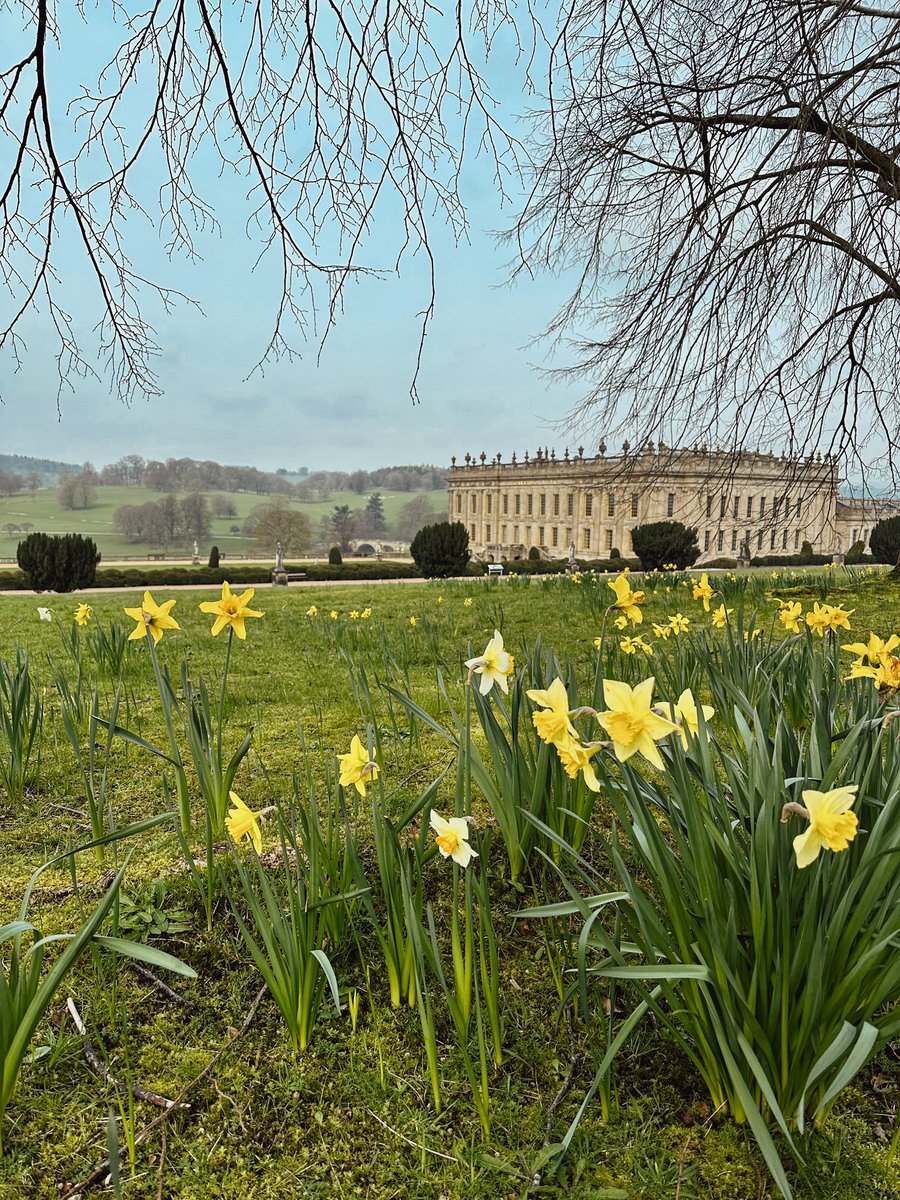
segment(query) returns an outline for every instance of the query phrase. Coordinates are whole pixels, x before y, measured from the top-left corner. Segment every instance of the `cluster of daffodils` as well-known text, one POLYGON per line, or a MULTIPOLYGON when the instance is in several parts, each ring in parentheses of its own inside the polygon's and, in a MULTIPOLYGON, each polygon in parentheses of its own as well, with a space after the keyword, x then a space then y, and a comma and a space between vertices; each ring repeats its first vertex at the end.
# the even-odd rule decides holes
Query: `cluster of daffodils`
POLYGON ((816 603, 812 611, 807 613, 805 618, 807 626, 815 633, 820 636, 824 636, 825 631, 836 632, 840 629, 850 630, 849 618, 855 610, 845 611, 842 607, 816 603))
MULTIPOLYGON (((350 620, 368 620, 372 615, 372 610, 369 606, 361 610, 351 610, 348 615, 350 620)), ((316 618, 320 612, 316 605, 311 605, 306 611, 306 616, 310 618, 316 618)), ((329 616, 333 620, 337 620, 340 614, 337 610, 330 610, 329 616)))
POLYGON ((532 720, 539 737, 546 743, 554 746, 568 775, 574 779, 580 771, 588 787, 597 792, 600 787, 591 760, 601 748, 611 749, 619 762, 626 762, 638 753, 660 771, 665 765, 657 743, 674 733, 678 733, 685 748, 689 746, 689 736, 698 737, 700 730, 700 713, 705 723, 715 715, 712 706, 699 705, 689 689, 683 692, 675 703, 653 703, 655 679, 644 680, 634 688, 621 681, 605 680, 603 685, 606 710, 599 712, 590 709, 570 710, 567 693, 563 681, 557 677, 547 689, 532 689, 525 694, 541 709, 533 713, 532 720), (572 716, 591 714, 608 735, 609 741, 582 742, 572 722, 572 716))
POLYGON ((851 667, 849 679, 871 678, 879 692, 893 693, 900 688, 900 657, 893 653, 900 645, 900 637, 892 634, 886 641, 877 636, 874 632, 870 632, 868 643, 853 643, 843 646, 842 650, 857 656, 851 667))

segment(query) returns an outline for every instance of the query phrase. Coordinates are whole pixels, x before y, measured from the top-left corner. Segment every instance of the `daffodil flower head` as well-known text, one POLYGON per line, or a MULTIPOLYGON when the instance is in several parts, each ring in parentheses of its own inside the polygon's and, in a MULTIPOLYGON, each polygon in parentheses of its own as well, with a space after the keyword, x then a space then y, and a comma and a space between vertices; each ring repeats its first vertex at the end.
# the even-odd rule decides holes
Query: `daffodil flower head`
POLYGON ((707 573, 703 573, 699 582, 693 581, 693 599, 697 600, 702 599, 705 612, 709 611, 710 601, 716 593, 714 588, 710 585, 707 573))
POLYGON ((569 778, 575 779, 582 772, 586 786, 592 791, 599 792, 601 787, 591 760, 599 751, 599 746, 587 748, 577 741, 572 739, 556 746, 558 756, 569 778))
POLYGON ((157 605, 148 589, 144 594, 143 600, 140 608, 125 608, 125 613, 137 622, 136 628, 130 634, 128 640, 140 640, 147 637, 148 630, 155 646, 159 642, 165 631, 180 628, 170 613, 176 602, 172 600, 165 601, 162 605, 157 605))
POLYGON ((614 580, 608 581, 608 586, 616 594, 616 599, 610 607, 622 610, 623 615, 633 624, 643 623, 643 615, 639 606, 644 603, 645 596, 643 591, 632 591, 626 572, 622 572, 614 580))
POLYGON ((779 620, 787 631, 797 634, 801 633, 799 621, 802 614, 802 604, 798 601, 792 602, 778 601, 781 605, 778 616, 779 620))
POLYGON ((249 587, 239 596, 232 593, 228 582, 223 580, 221 597, 218 601, 204 602, 200 604, 200 611, 216 616, 211 632, 216 637, 226 626, 232 628, 239 640, 246 640, 245 619, 250 618, 261 618, 264 614, 249 608, 249 603, 255 593, 255 589, 249 587))
POLYGON ((652 700, 655 680, 651 678, 641 682, 633 690, 627 683, 606 679, 603 684, 605 702, 608 706, 607 710, 597 714, 597 720, 610 736, 616 757, 621 762, 625 762, 638 752, 661 771, 665 765, 656 743, 679 728, 676 724, 652 711, 652 700))
POLYGON ((260 814, 250 809, 234 791, 229 791, 229 798, 232 806, 226 818, 226 827, 234 842, 239 843, 244 836, 250 840, 258 854, 262 854, 262 840, 260 826, 260 814))
POLYGON ((541 707, 543 711, 533 713, 532 720, 538 735, 544 742, 558 747, 572 739, 577 739, 577 732, 569 717, 569 701, 564 682, 557 677, 547 689, 531 689, 526 692, 527 697, 541 707))
POLYGON ((669 618, 669 627, 674 634, 678 635, 687 632, 691 621, 685 616, 679 612, 669 618))
POLYGON ((318 609, 316 605, 312 605, 307 609, 306 615, 310 617, 315 617, 318 613, 318 609))
POLYGON ((429 818, 429 823, 436 836, 435 840, 442 857, 450 858, 462 868, 466 868, 474 857, 479 856, 468 843, 470 817, 453 817, 446 819, 432 809, 429 818))
POLYGON ((74 618, 75 623, 82 627, 88 624, 93 610, 89 604, 85 603, 80 603, 74 614, 74 618))
POLYGON ((409 617, 409 623, 411 627, 416 627, 418 622, 417 623, 417 618, 414 614, 409 617))
POLYGON ((470 597, 466 597, 463 602, 465 608, 471 607, 473 604, 473 599, 470 597))
POLYGON ((723 602, 717 609, 713 610, 712 617, 712 623, 715 628, 723 628, 728 624, 728 619, 734 612, 734 608, 727 608, 723 602))
POLYGON ((820 636, 824 636, 825 629, 831 629, 832 615, 832 606, 816 602, 812 611, 806 614, 806 623, 812 631, 820 636))
POLYGON ((823 848, 838 852, 846 850, 858 831, 858 817, 851 809, 859 786, 854 784, 836 788, 826 792, 815 790, 803 790, 802 797, 805 807, 794 804, 786 805, 782 815, 782 821, 786 821, 790 812, 798 812, 806 816, 810 823, 807 829, 792 840, 798 868, 804 868, 814 862, 823 848))
POLYGON ((377 763, 369 757, 368 749, 363 745, 358 735, 353 736, 349 752, 338 757, 340 771, 339 782, 342 787, 354 786, 360 795, 365 796, 367 781, 376 779, 380 769, 377 763))
POLYGON ((704 723, 708 723, 715 714, 715 709, 707 705, 698 705, 696 699, 690 689, 686 689, 681 694, 675 704, 667 702, 657 705, 657 709, 662 711, 664 715, 678 726, 683 748, 688 749, 689 745, 688 732, 696 739, 699 735, 699 721, 698 708, 702 713, 704 723))
POLYGON ((480 676, 479 690, 482 695, 488 694, 496 683, 504 693, 508 695, 508 678, 513 669, 511 656, 504 648, 502 634, 495 629, 493 636, 489 641, 482 656, 466 660, 465 665, 469 670, 470 678, 475 675, 480 676))
POLYGON ((53 612, 48 608, 40 605, 37 609, 39 620, 50 622, 53 620, 53 612))

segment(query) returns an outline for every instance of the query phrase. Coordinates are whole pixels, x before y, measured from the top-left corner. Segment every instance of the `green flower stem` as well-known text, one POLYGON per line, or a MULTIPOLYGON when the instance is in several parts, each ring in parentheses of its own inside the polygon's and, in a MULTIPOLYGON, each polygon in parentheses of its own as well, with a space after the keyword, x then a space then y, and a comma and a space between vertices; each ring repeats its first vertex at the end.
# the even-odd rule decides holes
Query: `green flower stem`
POLYGON ((149 622, 146 626, 146 635, 151 660, 163 709, 171 756, 175 770, 181 825, 186 835, 191 833, 190 799, 188 793, 187 780, 180 749, 176 738, 169 697, 169 693, 162 675, 149 622))

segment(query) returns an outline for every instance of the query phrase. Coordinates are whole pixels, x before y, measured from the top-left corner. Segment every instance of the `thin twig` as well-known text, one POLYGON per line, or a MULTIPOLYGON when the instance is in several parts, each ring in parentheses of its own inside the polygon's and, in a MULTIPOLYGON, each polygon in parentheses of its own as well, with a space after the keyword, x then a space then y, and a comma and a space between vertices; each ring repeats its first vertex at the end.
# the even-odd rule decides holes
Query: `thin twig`
MULTIPOLYGON (((546 1149, 551 1143, 551 1133, 552 1123, 558 1109, 571 1087, 581 1058, 580 1054, 575 1048, 575 1041, 572 1020, 572 1010, 571 1005, 566 1005, 565 1010, 566 1021, 570 1050, 570 1062, 569 1069, 560 1087, 549 1106, 545 1123, 545 1134, 541 1149, 546 1149)), ((533 1173, 529 1191, 535 1191, 541 1186, 543 1178, 543 1167, 533 1173)))
POLYGON ((176 992, 167 984, 141 963, 135 960, 129 960, 129 964, 134 971, 146 980, 173 1002, 185 1007, 193 1009, 197 1007, 196 1002, 176 992))
MULTIPOLYGON (((210 1073, 220 1060, 245 1033, 253 1021, 260 1003, 267 990, 265 984, 257 994, 240 1029, 226 1042, 222 1045, 204 1069, 184 1086, 169 1108, 142 1128, 134 1139, 135 1148, 147 1141, 157 1128, 165 1123, 173 1109, 180 1107, 185 1096, 210 1073)), ((67 1200, 82 1194, 95 1184, 102 1181, 109 1172, 109 1158, 102 1161, 87 1177, 78 1183, 67 1187, 60 1195, 60 1200, 67 1200)))
POLYGON ((84 1056, 90 1068, 96 1075, 119 1091, 132 1094, 137 1099, 168 1111, 174 1103, 166 1097, 135 1084, 131 1084, 118 1080, 110 1071, 106 1064, 100 1059, 88 1034, 84 1023, 72 997, 68 997, 66 1005, 77 1031, 81 1037, 84 1056))
POLYGON ((430 1148, 407 1137, 403 1134, 389 1125, 373 1111, 367 1108, 367 1112, 386 1129, 409 1145, 430 1154, 455 1163, 458 1161, 455 1157, 430 1148))

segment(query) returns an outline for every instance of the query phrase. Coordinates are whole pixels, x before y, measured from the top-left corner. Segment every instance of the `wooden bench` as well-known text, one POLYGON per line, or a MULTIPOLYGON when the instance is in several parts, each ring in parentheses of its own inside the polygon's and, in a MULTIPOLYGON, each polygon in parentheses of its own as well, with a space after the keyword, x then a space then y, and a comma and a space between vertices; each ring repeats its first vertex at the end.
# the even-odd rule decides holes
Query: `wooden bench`
POLYGON ((148 553, 147 558, 148 561, 164 561, 167 556, 163 553, 148 553))

